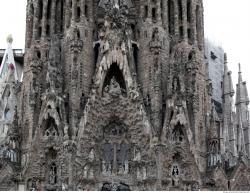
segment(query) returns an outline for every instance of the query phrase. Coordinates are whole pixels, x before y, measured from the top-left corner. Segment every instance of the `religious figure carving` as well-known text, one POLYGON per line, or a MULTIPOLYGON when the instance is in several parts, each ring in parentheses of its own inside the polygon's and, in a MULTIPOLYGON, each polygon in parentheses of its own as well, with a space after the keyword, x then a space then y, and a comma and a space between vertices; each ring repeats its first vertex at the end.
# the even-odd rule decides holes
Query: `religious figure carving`
POLYGON ((141 161, 141 153, 139 149, 135 148, 134 151, 134 157, 133 161, 141 161))
POLYGON ((51 125, 45 132, 45 137, 49 139, 52 139, 53 137, 53 139, 57 137, 58 135, 57 131, 53 125, 51 125))
POLYGON ((113 165, 113 158, 114 150, 112 145, 108 143, 107 143, 101 146, 103 147, 101 147, 102 153, 102 172, 105 174, 112 173, 113 165))
POLYGON ((118 97, 122 94, 121 92, 121 88, 119 84, 115 79, 115 77, 113 77, 110 82, 110 85, 109 92, 112 97, 118 97))
POLYGON ((174 165, 176 166, 173 166, 172 173, 172 185, 174 186, 178 186, 179 184, 179 171, 178 166, 174 165))
POLYGON ((89 154, 89 158, 90 162, 93 162, 95 158, 95 153, 94 149, 91 149, 90 153, 89 154))
POLYGON ((119 171, 119 173, 123 174, 127 174, 128 172, 128 168, 129 170, 128 161, 129 145, 122 143, 119 148, 118 146, 117 155, 117 159, 119 171))
POLYGON ((152 36, 152 39, 150 43, 150 48, 151 52, 152 52, 156 55, 158 55, 160 52, 162 48, 162 41, 160 39, 159 30, 158 28, 154 28, 152 36))
POLYGON ((53 185, 57 183, 57 168, 55 164, 51 164, 49 172, 49 184, 53 185))

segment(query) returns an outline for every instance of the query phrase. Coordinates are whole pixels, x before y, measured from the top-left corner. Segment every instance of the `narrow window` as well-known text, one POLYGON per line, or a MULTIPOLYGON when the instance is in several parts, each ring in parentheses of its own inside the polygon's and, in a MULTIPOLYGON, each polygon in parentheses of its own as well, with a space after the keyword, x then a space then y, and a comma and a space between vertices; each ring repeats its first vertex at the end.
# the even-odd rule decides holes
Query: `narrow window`
POLYGON ((46 28, 46 36, 50 36, 50 25, 47 25, 46 28))
POLYGON ((191 23, 191 13, 192 11, 191 0, 187 0, 187 22, 191 23))
POLYGON ((51 6, 52 2, 51 1, 53 0, 48 0, 48 4, 47 13, 47 19, 50 19, 51 17, 51 6))
POLYGON ((182 5, 182 0, 178 0, 178 9, 179 19, 182 23, 183 20, 183 16, 182 5))
POLYGON ((43 14, 43 1, 41 0, 39 2, 39 12, 38 19, 41 20, 42 20, 43 14))
POLYGON ((77 14, 76 21, 79 22, 80 20, 81 12, 81 8, 79 7, 77 7, 77 14))
POLYGON ((148 16, 148 6, 145 6, 144 9, 144 18, 146 19, 148 16))
POLYGON ((38 39, 40 39, 42 35, 42 27, 39 27, 38 30, 38 39))
POLYGON ((38 51, 36 51, 36 55, 38 59, 41 59, 41 53, 38 49, 38 51))
POLYGON ((89 16, 88 10, 88 6, 86 4, 85 7, 85 15, 87 19, 89 16))
POLYGON ((184 37, 184 33, 183 26, 180 26, 179 29, 180 33, 179 31, 180 35, 180 39, 181 41, 184 37))
POLYGON ((188 31, 188 35, 189 43, 192 44, 192 38, 191 29, 189 27, 188 31))
POLYGON ((152 19, 155 20, 156 20, 156 8, 152 8, 152 19))

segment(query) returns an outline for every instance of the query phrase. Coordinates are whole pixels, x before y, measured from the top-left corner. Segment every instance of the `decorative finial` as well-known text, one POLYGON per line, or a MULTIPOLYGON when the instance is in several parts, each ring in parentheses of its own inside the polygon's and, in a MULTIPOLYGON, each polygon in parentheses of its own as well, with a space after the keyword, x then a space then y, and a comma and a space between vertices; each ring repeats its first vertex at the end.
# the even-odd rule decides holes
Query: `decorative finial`
POLYGON ((10 33, 7 37, 7 43, 12 44, 13 42, 13 38, 11 34, 10 33))
POLYGON ((224 64, 227 64, 228 63, 227 58, 227 53, 224 53, 224 64))

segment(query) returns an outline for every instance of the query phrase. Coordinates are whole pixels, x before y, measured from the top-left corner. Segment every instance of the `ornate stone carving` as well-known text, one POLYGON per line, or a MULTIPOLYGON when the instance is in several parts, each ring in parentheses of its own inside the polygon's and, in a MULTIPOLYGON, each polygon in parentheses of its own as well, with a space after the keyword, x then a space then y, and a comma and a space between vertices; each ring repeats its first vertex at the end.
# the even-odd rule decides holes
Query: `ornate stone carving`
POLYGON ((162 42, 160 39, 159 30, 158 28, 154 28, 152 36, 152 39, 150 43, 150 47, 151 53, 152 51, 155 55, 159 55, 161 51, 163 43, 162 42))

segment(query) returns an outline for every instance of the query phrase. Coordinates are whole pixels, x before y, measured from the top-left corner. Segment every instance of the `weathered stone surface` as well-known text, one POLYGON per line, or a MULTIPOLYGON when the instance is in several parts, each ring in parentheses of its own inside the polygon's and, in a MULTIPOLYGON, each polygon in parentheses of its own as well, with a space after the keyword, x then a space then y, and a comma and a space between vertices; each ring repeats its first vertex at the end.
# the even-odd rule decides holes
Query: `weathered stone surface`
MULTIPOLYGON (((0 179, 0 189, 7 190, 7 184, 15 184, 18 190, 24 185, 25 190, 227 190, 249 190, 249 178, 247 153, 238 149, 234 158, 229 158, 232 152, 223 128, 218 128, 222 123, 211 101, 212 84, 208 79, 204 55, 203 0, 154 0, 150 1, 132 0, 72 0, 61 1, 47 0, 28 1, 27 10, 27 29, 24 77, 15 118, 10 134, 12 144, 18 142, 19 158, 18 165, 4 161, 5 167, 0 167, 0 171, 5 174, 0 179), (236 161, 238 156, 241 160, 226 167, 228 159, 236 161), (16 172, 20 177, 15 177, 16 172)), ((241 80, 239 90, 245 88, 241 80)), ((239 144, 243 147, 242 137, 239 144)))

